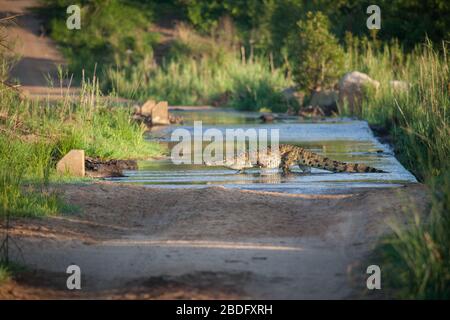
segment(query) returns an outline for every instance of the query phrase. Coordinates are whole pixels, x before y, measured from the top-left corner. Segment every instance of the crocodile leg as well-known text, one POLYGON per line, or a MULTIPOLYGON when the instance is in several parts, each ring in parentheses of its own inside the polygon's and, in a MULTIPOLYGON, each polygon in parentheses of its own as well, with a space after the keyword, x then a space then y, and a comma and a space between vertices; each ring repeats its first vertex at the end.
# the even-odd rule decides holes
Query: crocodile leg
POLYGON ((289 151, 288 153, 286 153, 281 156, 281 160, 280 167, 285 175, 289 174, 291 172, 290 169, 294 162, 294 160, 293 153, 292 155, 289 151))

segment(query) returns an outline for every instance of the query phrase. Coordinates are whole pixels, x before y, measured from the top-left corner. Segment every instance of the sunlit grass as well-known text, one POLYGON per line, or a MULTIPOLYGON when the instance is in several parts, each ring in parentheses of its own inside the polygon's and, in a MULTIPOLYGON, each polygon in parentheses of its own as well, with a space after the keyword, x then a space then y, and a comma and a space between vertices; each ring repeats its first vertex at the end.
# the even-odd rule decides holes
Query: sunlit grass
POLYGON ((135 66, 127 68, 110 68, 107 74, 115 92, 124 97, 141 100, 152 98, 158 100, 166 100, 173 105, 212 105, 231 106, 241 110, 256 110, 265 109, 279 112, 286 111, 289 105, 295 103, 285 99, 281 93, 283 89, 293 85, 292 81, 286 79, 279 69, 271 70, 268 57, 259 57, 249 61, 243 61, 239 51, 218 39, 200 36, 186 26, 178 28, 178 37, 168 53, 167 60, 160 66, 147 67, 148 63, 144 61, 135 66))
POLYGON ((391 225, 395 234, 385 238, 381 247, 389 282, 396 290, 397 296, 405 298, 450 298, 450 292, 450 158, 450 140, 449 111, 450 99, 448 54, 445 45, 441 48, 434 48, 427 42, 408 55, 403 54, 398 46, 385 47, 382 52, 366 47, 362 51, 354 50, 348 52, 351 69, 364 71, 382 84, 377 92, 370 92, 362 107, 362 117, 374 124, 380 125, 389 130, 393 137, 396 154, 400 161, 422 181, 427 185, 430 191, 431 205, 426 215, 420 217, 416 208, 406 208, 411 221, 406 228, 399 223, 391 225), (388 81, 392 80, 400 80, 406 83, 405 90, 393 90, 388 81))
POLYGON ((162 148, 156 143, 150 143, 144 140, 145 128, 131 120, 131 109, 108 106, 100 103, 98 87, 95 83, 85 82, 82 88, 79 99, 71 100, 67 98, 53 105, 47 103, 21 99, 16 92, 1 84, 0 91, 0 137, 0 216, 46 216, 74 210, 65 204, 60 196, 49 188, 50 182, 66 181, 71 178, 56 174, 56 162, 72 149, 84 149, 87 155, 104 159, 146 159, 162 153, 162 148))

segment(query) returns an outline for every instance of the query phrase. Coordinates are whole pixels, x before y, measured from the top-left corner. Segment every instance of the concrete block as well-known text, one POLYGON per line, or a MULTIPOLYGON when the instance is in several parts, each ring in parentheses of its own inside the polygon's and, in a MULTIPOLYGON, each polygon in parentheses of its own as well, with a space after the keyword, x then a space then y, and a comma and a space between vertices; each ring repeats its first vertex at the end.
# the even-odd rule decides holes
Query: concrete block
POLYGON ((84 150, 71 150, 58 162, 56 167, 58 173, 63 174, 69 174, 73 176, 81 177, 85 177, 85 154, 84 150))

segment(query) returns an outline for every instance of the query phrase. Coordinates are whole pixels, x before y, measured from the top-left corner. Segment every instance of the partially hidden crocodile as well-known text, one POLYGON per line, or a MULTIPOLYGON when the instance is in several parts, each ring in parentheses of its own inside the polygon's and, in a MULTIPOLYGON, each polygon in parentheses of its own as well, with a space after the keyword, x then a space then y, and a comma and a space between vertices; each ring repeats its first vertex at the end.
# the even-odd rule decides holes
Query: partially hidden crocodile
POLYGON ((287 144, 281 144, 277 153, 271 147, 257 151, 248 151, 239 154, 234 158, 217 161, 205 162, 206 165, 213 166, 224 166, 236 170, 240 172, 246 169, 256 167, 271 169, 281 168, 284 174, 289 173, 292 166, 297 165, 304 172, 310 172, 312 167, 335 172, 366 173, 384 173, 386 172, 363 164, 353 163, 349 163, 332 160, 327 157, 322 156, 298 146, 287 144))

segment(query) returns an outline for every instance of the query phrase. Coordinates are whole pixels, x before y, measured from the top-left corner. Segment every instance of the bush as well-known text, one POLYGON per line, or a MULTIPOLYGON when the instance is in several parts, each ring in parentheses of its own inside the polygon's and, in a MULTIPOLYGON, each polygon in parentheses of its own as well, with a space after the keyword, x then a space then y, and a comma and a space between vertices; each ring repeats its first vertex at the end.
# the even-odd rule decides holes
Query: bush
POLYGON ((108 0, 106 4, 101 1, 89 1, 81 6, 81 30, 68 30, 66 26, 66 7, 74 3, 67 0, 46 0, 48 7, 43 10, 42 14, 48 18, 52 38, 59 44, 65 56, 69 61, 71 70, 79 78, 81 74, 81 70, 85 69, 87 77, 91 78, 95 69, 98 74, 102 75, 104 69, 112 65, 125 66, 135 63, 153 55, 152 47, 158 40, 157 36, 147 30, 152 18, 152 10, 144 5, 132 4, 117 0, 108 0))
POLYGON ((343 71, 344 56, 344 52, 333 35, 329 31, 330 28, 328 18, 320 12, 314 13, 308 11, 306 20, 300 20, 298 23, 298 32, 290 37, 289 42, 289 46, 290 58, 292 65, 294 79, 303 90, 311 91, 332 86, 341 75, 343 71))

